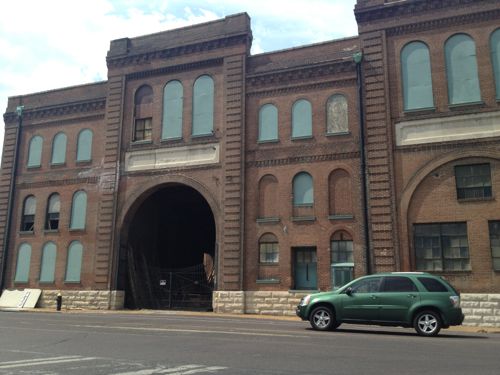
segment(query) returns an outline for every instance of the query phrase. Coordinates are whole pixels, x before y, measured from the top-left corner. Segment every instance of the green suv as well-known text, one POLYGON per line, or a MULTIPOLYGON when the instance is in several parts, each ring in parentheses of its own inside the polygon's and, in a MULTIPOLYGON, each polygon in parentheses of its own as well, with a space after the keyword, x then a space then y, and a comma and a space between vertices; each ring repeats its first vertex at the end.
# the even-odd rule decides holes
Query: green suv
POLYGON ((418 334, 424 336, 436 336, 441 328, 447 328, 453 325, 461 325, 464 318, 460 305, 459 293, 448 283, 442 278, 423 272, 395 272, 391 273, 376 274, 359 278, 335 291, 311 294, 302 298, 296 310, 296 314, 303 320, 309 320, 312 327, 317 330, 332 330, 336 328, 342 323, 367 324, 393 326, 414 327, 418 334))

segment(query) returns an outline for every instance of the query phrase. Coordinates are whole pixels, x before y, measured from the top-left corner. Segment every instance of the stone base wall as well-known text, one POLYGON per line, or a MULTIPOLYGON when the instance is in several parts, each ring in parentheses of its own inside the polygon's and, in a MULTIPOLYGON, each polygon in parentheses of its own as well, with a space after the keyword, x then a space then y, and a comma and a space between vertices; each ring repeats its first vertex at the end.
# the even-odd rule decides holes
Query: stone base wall
MULTIPOLYGON (((214 312, 221 313, 277 315, 287 315, 291 316, 295 315, 295 309, 301 298, 309 293, 303 292, 269 291, 265 292, 255 291, 239 291, 235 292, 221 291, 216 291, 213 295, 213 306, 214 312)), ((462 309, 465 315, 464 325, 471 326, 500 327, 500 294, 461 294, 461 301, 462 309)))
POLYGON ((104 291, 90 290, 77 291, 63 290, 43 290, 36 307, 47 308, 51 308, 56 309, 56 300, 58 293, 61 293, 62 299, 62 310, 75 309, 115 310, 124 308, 124 291, 104 291))
POLYGON ((214 291, 212 295, 213 297, 212 303, 213 311, 217 313, 226 313, 243 314, 245 313, 244 302, 244 296, 245 292, 241 291, 214 291))
POLYGON ((500 294, 461 294, 461 305, 463 312, 465 315, 464 325, 471 326, 496 327, 500 327, 500 294))
POLYGON ((277 315, 281 316, 285 315, 294 316, 296 307, 302 297, 309 294, 305 292, 281 291, 268 291, 264 292, 258 291, 239 291, 235 292, 221 291, 215 291, 213 294, 213 310, 217 313, 253 314, 272 315, 277 315))

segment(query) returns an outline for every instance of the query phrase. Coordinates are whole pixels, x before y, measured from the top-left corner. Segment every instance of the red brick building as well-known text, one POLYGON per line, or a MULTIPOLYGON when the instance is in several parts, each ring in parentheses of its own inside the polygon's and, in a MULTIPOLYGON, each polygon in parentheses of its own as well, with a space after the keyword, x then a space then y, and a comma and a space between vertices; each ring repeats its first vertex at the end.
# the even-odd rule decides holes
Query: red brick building
POLYGON ((179 308, 213 307, 216 311, 267 313, 291 313, 299 295, 307 290, 328 290, 370 272, 420 270, 447 276, 463 292, 490 296, 500 291, 500 207, 495 197, 499 187, 500 85, 500 10, 495 1, 359 0, 355 10, 360 36, 258 55, 249 54, 252 37, 248 15, 242 13, 213 22, 146 36, 112 41, 107 57, 108 81, 10 98, 6 113, 0 196, 2 288, 42 288, 42 303, 51 304, 54 294, 61 290, 69 306, 179 308))

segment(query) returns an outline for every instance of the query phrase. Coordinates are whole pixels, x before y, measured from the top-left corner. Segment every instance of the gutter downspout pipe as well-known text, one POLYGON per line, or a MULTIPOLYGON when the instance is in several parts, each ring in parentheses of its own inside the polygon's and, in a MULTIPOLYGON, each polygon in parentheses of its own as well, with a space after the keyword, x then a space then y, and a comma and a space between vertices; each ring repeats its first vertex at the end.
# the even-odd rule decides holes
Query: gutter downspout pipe
POLYGON ((0 295, 4 288, 6 268, 7 268, 7 259, 9 244, 11 224, 15 193, 15 182, 17 174, 20 141, 24 107, 21 100, 19 107, 17 105, 16 111, 18 118, 18 126, 16 130, 15 146, 10 179, 10 186, 8 200, 5 229, 3 243, 2 266, 0 269, 0 295))
POLYGON ((366 264, 366 273, 367 275, 372 273, 371 255, 370 246, 370 236, 368 212, 367 174, 366 165, 365 140, 365 118, 363 96, 362 71, 362 64, 363 56, 362 52, 353 53, 353 59, 356 65, 357 84, 358 96, 358 112, 359 122, 360 152, 360 171, 361 177, 362 199, 363 221, 364 231, 364 240, 366 264))

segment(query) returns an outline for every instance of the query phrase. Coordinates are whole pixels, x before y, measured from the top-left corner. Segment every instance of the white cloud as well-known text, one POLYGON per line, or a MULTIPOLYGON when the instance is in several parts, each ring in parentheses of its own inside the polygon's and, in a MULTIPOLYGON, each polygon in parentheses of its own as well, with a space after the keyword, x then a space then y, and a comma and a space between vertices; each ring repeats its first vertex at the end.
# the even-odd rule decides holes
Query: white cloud
MULTIPOLYGON (((246 11, 252 19, 253 43, 252 53, 264 52, 353 35, 357 32, 353 14, 355 0, 248 0, 54 0, 17 0, 13 1, 0 1, 0 109, 4 112, 7 105, 7 97, 68 86, 82 84, 105 79, 107 74, 105 60, 110 40, 125 37, 133 37, 217 19, 230 14, 246 11)), ((3 127, 0 133, 0 143, 3 138, 3 127)))

